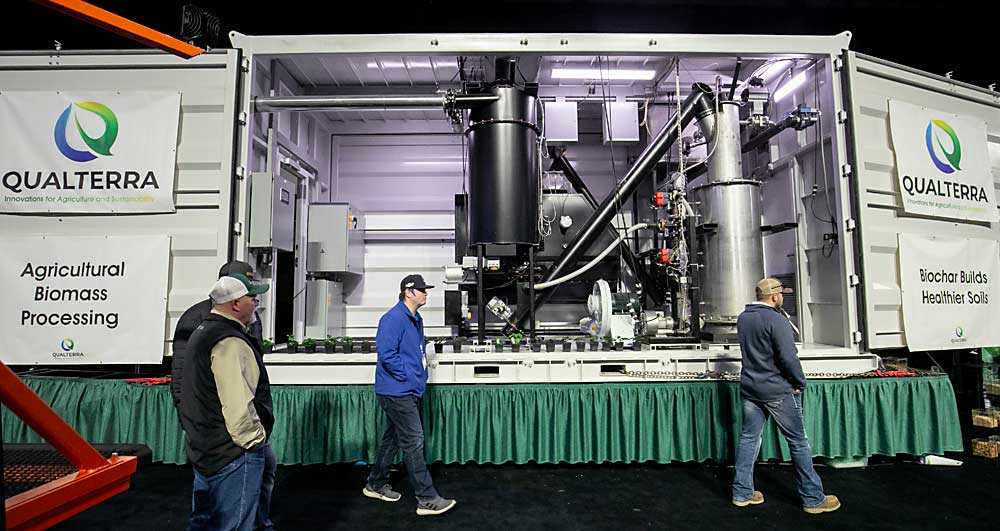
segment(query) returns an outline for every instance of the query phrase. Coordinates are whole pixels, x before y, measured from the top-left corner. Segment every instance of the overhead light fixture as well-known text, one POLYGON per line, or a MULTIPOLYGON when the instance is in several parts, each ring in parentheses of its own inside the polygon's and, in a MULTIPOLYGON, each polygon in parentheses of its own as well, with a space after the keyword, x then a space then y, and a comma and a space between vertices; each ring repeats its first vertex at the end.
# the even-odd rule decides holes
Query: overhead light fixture
MULTIPOLYGON (((381 61, 381 67, 384 68, 398 68, 396 69, 407 68, 414 69, 421 68, 428 69, 432 68, 432 65, 430 61, 425 61, 421 62, 415 61, 404 62, 394 61, 381 61)), ((434 62, 433 67, 437 68, 457 68, 454 64, 446 62, 434 62)), ((367 68, 375 69, 380 67, 379 63, 376 61, 367 62, 367 68)))
POLYGON ((652 80, 656 74, 656 70, 620 69, 605 70, 597 69, 577 69, 555 68, 551 71, 553 79, 586 79, 598 80, 602 79, 615 80, 652 80))
POLYGON ((801 72, 793 77, 776 90, 774 94, 774 101, 779 101, 781 100, 804 83, 806 79, 805 72, 801 72))

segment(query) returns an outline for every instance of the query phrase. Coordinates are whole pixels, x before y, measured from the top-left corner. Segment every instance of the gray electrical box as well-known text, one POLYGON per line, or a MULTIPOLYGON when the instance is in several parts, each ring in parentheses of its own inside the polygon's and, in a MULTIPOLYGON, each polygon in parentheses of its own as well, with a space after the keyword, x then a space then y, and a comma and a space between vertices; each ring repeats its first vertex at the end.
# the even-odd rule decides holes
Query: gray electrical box
POLYGON ((311 273, 351 273, 361 275, 364 271, 364 219, 362 213, 352 209, 348 203, 314 203, 309 206, 309 216, 307 236, 307 271, 311 273))
POLYGON ((319 279, 314 279, 306 281, 306 311, 305 336, 318 339, 330 336, 338 337, 343 336, 346 324, 346 306, 344 301, 343 286, 341 282, 319 279))
POLYGON ((251 200, 249 238, 249 248, 272 248, 285 251, 293 251, 295 241, 294 228, 297 180, 275 175, 269 172, 251 173, 251 200))

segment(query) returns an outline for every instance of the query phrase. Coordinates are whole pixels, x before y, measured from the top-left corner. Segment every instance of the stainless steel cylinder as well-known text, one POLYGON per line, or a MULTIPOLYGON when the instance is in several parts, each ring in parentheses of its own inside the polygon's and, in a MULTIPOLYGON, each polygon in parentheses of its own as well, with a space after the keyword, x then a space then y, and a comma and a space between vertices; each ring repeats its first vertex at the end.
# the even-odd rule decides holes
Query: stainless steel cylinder
POLYGON ((699 123, 706 138, 709 155, 706 183, 691 189, 690 193, 699 215, 699 247, 702 252, 701 283, 704 321, 708 328, 731 328, 747 303, 754 300, 756 283, 764 276, 764 264, 761 228, 760 183, 744 179, 742 171, 738 103, 724 101, 720 106, 717 120, 711 116, 703 118, 699 123))

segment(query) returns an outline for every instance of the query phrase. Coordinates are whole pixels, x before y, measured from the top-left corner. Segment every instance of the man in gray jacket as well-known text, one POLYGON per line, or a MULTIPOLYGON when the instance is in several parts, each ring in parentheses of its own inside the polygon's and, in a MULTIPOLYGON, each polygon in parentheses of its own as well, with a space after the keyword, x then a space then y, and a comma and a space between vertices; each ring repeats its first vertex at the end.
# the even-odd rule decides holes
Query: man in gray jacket
POLYGON ((732 503, 740 507, 764 503, 764 497, 760 491, 754 490, 753 467, 759 453, 763 428, 768 416, 774 418, 789 447, 795 469, 799 495, 802 499, 804 511, 811 514, 835 511, 840 508, 840 502, 836 496, 824 494, 822 483, 814 469, 811 450, 805 431, 802 410, 802 395, 807 383, 797 353, 791 324, 783 310, 783 294, 792 292, 775 279, 767 278, 760 281, 756 288, 757 302, 749 304, 737 320, 737 331, 742 354, 741 393, 743 408, 743 427, 736 453, 735 475, 732 503))

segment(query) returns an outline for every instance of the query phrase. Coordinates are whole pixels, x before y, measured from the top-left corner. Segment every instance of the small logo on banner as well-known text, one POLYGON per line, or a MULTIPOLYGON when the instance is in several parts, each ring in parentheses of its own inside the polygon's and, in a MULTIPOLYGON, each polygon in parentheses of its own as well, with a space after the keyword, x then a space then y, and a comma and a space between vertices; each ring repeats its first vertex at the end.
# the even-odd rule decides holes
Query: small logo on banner
POLYGON ((959 165, 961 160, 961 143, 954 129, 946 122, 942 120, 931 120, 926 127, 925 138, 926 146, 932 161, 939 171, 945 174, 950 174, 957 170, 961 170, 959 165), (951 140, 952 148, 950 151, 945 147, 940 138, 934 131, 935 126, 946 134, 951 140), (935 143, 943 155, 947 162, 943 162, 935 151, 935 143))
POLYGON ((75 350, 75 341, 70 338, 63 338, 60 343, 61 352, 52 352, 51 356, 56 359, 71 358, 81 358, 86 357, 84 353, 75 350))
POLYGON ((951 339, 951 344, 959 344, 967 342, 967 340, 964 336, 965 332, 963 326, 957 326, 954 331, 955 337, 951 339))
POLYGON ((116 115, 109 107, 97 102, 82 102, 69 105, 62 113, 55 124, 54 139, 58 149, 67 158, 76 162, 88 162, 96 159, 97 155, 106 156, 112 156, 111 148, 117 138, 119 127, 116 115), (76 126, 76 132, 80 138, 88 147, 90 151, 80 151, 70 146, 68 140, 68 129, 69 121, 74 105, 78 108, 94 113, 102 119, 105 127, 102 135, 95 138, 88 135, 80 123, 79 119, 75 114, 73 118, 76 126))

